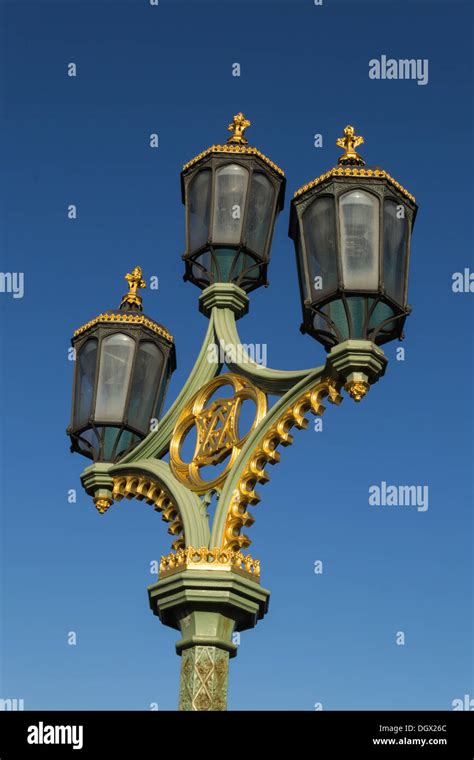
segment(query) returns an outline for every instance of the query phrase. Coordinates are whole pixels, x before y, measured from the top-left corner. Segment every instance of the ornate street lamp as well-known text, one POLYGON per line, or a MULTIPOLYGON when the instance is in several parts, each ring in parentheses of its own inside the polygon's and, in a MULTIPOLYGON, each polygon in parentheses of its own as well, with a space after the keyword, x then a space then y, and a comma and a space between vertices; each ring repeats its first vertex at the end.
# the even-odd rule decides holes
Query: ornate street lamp
POLYGON ((146 287, 140 266, 125 277, 129 284, 129 292, 122 299, 119 310, 108 310, 75 331, 72 341, 76 354, 76 360, 71 423, 67 431, 71 439, 71 451, 76 451, 96 461, 115 462, 148 434, 151 420, 159 417, 170 376, 176 366, 174 340, 165 328, 143 314, 142 299, 137 293, 137 289, 146 287))
POLYGON ((214 145, 186 163, 181 174, 182 200, 186 207, 186 250, 183 256, 185 263, 185 278, 202 288, 218 282, 237 284, 247 293, 267 283, 267 269, 270 258, 270 248, 276 217, 283 207, 285 180, 281 169, 254 147, 249 146, 243 132, 252 124, 239 112, 228 127, 232 134, 225 145, 214 145))
POLYGON ((403 339, 403 326, 410 309, 407 303, 407 293, 410 240, 417 209, 414 197, 381 168, 365 168, 365 162, 354 149, 363 143, 363 138, 355 135, 353 126, 346 126, 343 138, 337 139, 337 145, 344 149, 337 166, 297 190, 292 202, 289 233, 295 244, 303 313, 302 331, 311 334, 328 349, 348 339, 365 339, 380 345, 396 338, 403 339))
POLYGON ((357 402, 384 373, 387 361, 379 344, 400 336, 406 315, 409 244, 416 208, 414 198, 381 169, 366 169, 355 149, 362 141, 349 126, 337 144, 345 149, 338 166, 297 191, 291 210, 290 236, 295 240, 304 314, 303 328, 330 350, 324 366, 288 371, 259 366, 242 347, 236 322, 248 312, 248 292, 265 283, 275 218, 283 203, 284 180, 280 169, 247 143, 242 133, 250 124, 240 112, 229 126, 232 136, 226 146, 213 146, 184 166, 181 179, 186 210, 187 248, 184 255, 187 278, 203 289, 198 306, 209 322, 199 355, 179 395, 153 431, 146 435, 151 415, 158 416, 168 379, 175 365, 173 339, 163 328, 142 315, 137 289, 143 285, 139 268, 128 277, 131 287, 118 312, 107 312, 78 330, 73 341, 77 354, 72 423, 69 430, 74 449, 96 460, 80 475, 83 485, 101 513, 121 498, 136 498, 152 506, 170 526, 171 551, 161 557, 158 579, 148 588, 150 607, 163 623, 181 632, 175 651, 181 656, 180 710, 225 710, 229 661, 239 650, 234 634, 254 627, 267 611, 270 592, 260 584, 260 561, 243 552, 252 542, 245 532, 256 520, 250 509, 260 501, 259 489, 269 480, 268 466, 280 462, 280 449, 293 443, 292 430, 307 427, 309 414, 323 415, 323 400, 339 406, 344 388, 357 402), (216 344, 242 349, 216 356, 216 344), (214 496, 216 500, 211 521, 207 510, 214 496))

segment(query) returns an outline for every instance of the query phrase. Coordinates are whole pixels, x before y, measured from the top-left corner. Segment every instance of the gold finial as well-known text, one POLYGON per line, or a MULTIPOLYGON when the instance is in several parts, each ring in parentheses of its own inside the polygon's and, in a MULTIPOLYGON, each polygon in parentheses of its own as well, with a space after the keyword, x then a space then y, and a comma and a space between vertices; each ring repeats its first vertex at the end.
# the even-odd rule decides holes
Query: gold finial
POLYGON ((336 144, 345 151, 344 154, 339 157, 338 162, 341 165, 347 164, 356 165, 366 165, 363 159, 355 150, 355 148, 364 143, 363 137, 355 135, 355 131, 353 126, 347 125, 344 130, 344 136, 337 139, 336 144))
POLYGON ((248 140, 244 137, 244 133, 245 129, 251 126, 251 122, 245 118, 244 113, 240 112, 238 114, 234 115, 232 123, 228 125, 228 131, 231 131, 233 134, 228 138, 227 143, 248 144, 248 140))
POLYGON ((351 397, 354 401, 359 402, 363 399, 371 387, 368 383, 360 381, 352 381, 347 383, 345 387, 347 391, 351 397))
POLYGON ((128 273, 124 276, 129 285, 129 293, 123 296, 120 306, 121 308, 129 304, 130 305, 142 309, 142 298, 137 293, 137 288, 146 288, 146 283, 142 276, 142 270, 139 265, 132 270, 132 273, 128 273))
POLYGON ((113 504, 113 499, 106 497, 94 497, 94 503, 97 509, 100 514, 104 514, 109 508, 113 504))

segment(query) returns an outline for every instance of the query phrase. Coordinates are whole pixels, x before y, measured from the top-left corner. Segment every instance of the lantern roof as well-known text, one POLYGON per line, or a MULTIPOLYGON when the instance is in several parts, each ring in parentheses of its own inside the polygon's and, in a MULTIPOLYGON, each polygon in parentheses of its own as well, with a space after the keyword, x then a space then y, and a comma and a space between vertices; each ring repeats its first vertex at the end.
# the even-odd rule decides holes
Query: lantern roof
POLYGON ((224 145, 219 144, 213 145, 200 153, 182 166, 184 171, 197 163, 202 159, 211 154, 218 153, 243 154, 256 156, 284 178, 284 171, 256 148, 249 145, 247 139, 244 135, 245 131, 252 123, 246 118, 242 112, 238 112, 233 118, 227 129, 232 133, 224 145))
POLYGON ((364 143, 363 137, 356 135, 354 127, 348 124, 344 130, 344 137, 337 138, 336 145, 345 151, 338 159, 338 166, 333 168, 296 190, 294 194, 294 198, 298 198, 309 190, 314 188, 333 177, 351 177, 374 178, 384 179, 412 202, 416 203, 414 196, 399 183, 386 171, 377 167, 366 168, 364 159, 356 152, 355 148, 364 143))
POLYGON ((169 333, 165 327, 151 319, 143 313, 142 298, 136 291, 146 287, 146 283, 142 276, 142 268, 138 266, 133 269, 131 273, 127 273, 125 276, 129 286, 129 292, 123 296, 118 310, 107 310, 74 331, 73 337, 76 338, 98 324, 109 324, 114 323, 118 325, 123 324, 142 326, 159 335, 172 345, 174 342, 173 336, 169 333))

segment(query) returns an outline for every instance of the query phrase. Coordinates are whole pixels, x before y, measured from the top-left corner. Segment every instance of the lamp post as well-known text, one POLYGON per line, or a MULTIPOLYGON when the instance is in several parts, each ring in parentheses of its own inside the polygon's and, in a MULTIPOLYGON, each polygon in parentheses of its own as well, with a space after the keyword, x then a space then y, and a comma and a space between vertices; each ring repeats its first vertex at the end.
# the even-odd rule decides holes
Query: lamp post
POLYGON ((285 180, 281 168, 248 143, 244 133, 251 123, 239 112, 228 127, 231 135, 226 144, 212 146, 184 165, 181 178, 186 217, 185 278, 202 289, 198 308, 210 321, 199 354, 186 383, 157 426, 146 434, 147 425, 158 419, 175 358, 173 339, 165 328, 143 315, 137 288, 145 286, 139 266, 126 276, 131 288, 118 311, 106 312, 76 331, 73 340, 77 355, 70 434, 73 449, 93 459, 80 478, 101 513, 123 498, 143 500, 160 512, 173 539, 170 552, 161 557, 158 580, 148 590, 151 609, 161 622, 181 632, 175 649, 181 657, 180 710, 226 710, 229 659, 237 654, 234 633, 253 628, 268 610, 269 592, 260 583, 260 562, 244 552, 251 542, 245 531, 255 522, 250 508, 261 499, 256 487, 269 481, 266 466, 280 461, 280 449, 293 443, 292 430, 307 427, 307 414, 323 415, 323 400, 340 405, 343 387, 358 402, 384 373, 387 361, 380 345, 401 335, 408 311, 407 290, 410 239, 417 208, 413 196, 381 168, 368 169, 355 149, 363 142, 349 125, 337 143, 344 151, 337 166, 296 191, 290 211, 290 236, 295 244, 303 314, 302 329, 324 345, 329 354, 323 367, 286 371, 260 367, 242 350, 225 357, 226 373, 215 345, 241 347, 236 322, 248 312, 249 292, 265 284, 276 214, 282 209, 285 180), (250 401, 254 408, 254 420, 243 430, 242 406, 250 401), (186 458, 183 447, 188 435, 195 434, 194 454, 186 458), (218 498, 212 525, 206 509, 213 495, 218 498), (280 398, 268 409, 268 394, 280 398))

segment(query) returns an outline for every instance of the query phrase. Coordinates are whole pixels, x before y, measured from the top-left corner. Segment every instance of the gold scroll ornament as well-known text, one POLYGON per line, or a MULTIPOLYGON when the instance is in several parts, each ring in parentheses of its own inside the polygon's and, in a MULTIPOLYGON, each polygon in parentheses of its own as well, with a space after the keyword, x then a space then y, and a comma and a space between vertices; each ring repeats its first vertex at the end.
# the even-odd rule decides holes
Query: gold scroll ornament
POLYGON ((233 373, 226 373, 213 379, 202 388, 190 399, 181 412, 172 435, 170 449, 170 466, 176 478, 188 488, 198 493, 203 493, 222 484, 226 478, 248 437, 265 416, 267 409, 267 400, 265 394, 244 377, 233 373), (239 428, 239 420, 242 409, 242 405, 245 400, 254 401, 256 409, 255 416, 249 430, 243 436, 239 428), (196 433, 196 444, 194 453, 190 462, 183 461, 181 451, 185 439, 194 426, 196 433), (201 468, 211 465, 218 466, 228 457, 228 461, 223 470, 216 477, 207 480, 201 477, 201 468), (208 403, 218 389, 229 384, 235 392, 231 397, 219 397, 208 403))

